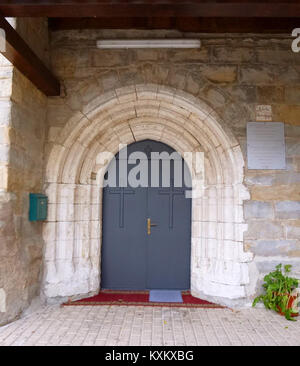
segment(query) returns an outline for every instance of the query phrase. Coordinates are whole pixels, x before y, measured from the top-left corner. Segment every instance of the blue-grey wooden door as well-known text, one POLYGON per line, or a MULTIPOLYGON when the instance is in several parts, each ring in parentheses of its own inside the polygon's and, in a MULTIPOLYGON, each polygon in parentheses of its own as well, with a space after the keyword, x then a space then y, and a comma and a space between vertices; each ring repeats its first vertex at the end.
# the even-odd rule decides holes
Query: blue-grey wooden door
MULTIPOLYGON (((118 153, 115 167, 117 171, 116 177, 117 187, 104 187, 103 192, 103 227, 101 263, 101 288, 106 289, 141 290, 148 289, 190 289, 191 223, 191 200, 185 195, 187 188, 183 181, 182 187, 175 187, 174 179, 175 167, 171 162, 170 175, 170 186, 165 188, 162 178, 163 162, 159 166, 159 183, 157 187, 150 187, 152 175, 150 161, 148 165, 148 187, 133 187, 129 185, 125 187, 120 187, 119 180, 119 155, 118 153)), ((164 144, 150 140, 145 140, 128 146, 128 155, 137 151, 144 151, 149 158, 151 152, 175 152, 170 147, 164 144)), ((186 163, 182 162, 182 178, 184 175, 183 168, 186 163)), ((128 171, 136 165, 128 164, 128 171)))

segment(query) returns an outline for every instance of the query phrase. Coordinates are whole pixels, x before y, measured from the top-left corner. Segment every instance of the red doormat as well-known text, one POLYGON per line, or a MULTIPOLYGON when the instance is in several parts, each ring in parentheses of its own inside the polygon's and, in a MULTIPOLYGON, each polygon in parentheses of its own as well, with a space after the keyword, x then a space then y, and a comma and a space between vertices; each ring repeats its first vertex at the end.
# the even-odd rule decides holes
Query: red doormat
POLYGON ((99 294, 95 296, 75 301, 69 301, 63 304, 64 306, 85 305, 93 306, 102 305, 123 305, 127 306, 131 305, 136 306, 147 306, 170 307, 182 307, 205 308, 224 308, 223 306, 219 305, 203 300, 196 298, 191 295, 190 291, 182 291, 182 295, 183 303, 175 303, 149 302, 149 291, 128 291, 106 290, 101 290, 99 294))

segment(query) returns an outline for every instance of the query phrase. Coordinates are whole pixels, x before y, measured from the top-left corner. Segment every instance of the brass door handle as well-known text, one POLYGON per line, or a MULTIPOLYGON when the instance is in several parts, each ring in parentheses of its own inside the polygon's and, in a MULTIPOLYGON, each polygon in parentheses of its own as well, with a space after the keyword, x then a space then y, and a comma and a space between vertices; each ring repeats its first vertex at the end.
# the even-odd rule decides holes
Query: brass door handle
POLYGON ((149 217, 147 220, 147 232, 149 236, 151 233, 151 227, 156 226, 157 226, 157 224, 153 224, 152 225, 151 220, 149 217))

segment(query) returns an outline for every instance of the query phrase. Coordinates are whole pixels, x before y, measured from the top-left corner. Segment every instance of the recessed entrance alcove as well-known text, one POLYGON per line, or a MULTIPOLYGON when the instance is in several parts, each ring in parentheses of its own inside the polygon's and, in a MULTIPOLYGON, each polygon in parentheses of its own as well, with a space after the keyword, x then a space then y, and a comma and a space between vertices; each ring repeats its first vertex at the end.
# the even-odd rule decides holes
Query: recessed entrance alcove
POLYGON ((118 88, 101 95, 86 105, 81 113, 75 113, 63 129, 57 140, 53 145, 47 161, 45 190, 49 198, 49 219, 44 225, 44 237, 45 243, 43 293, 48 298, 81 297, 98 292, 101 287, 101 268, 103 176, 113 156, 118 153, 120 144, 130 144, 145 140, 152 140, 166 144, 183 156, 187 152, 202 152, 204 156, 204 172, 199 172, 193 164, 189 167, 193 180, 203 181, 204 189, 201 194, 193 196, 191 204, 190 282, 192 294, 219 303, 227 303, 247 297, 245 286, 249 283, 248 262, 252 259, 251 254, 243 250, 243 233, 247 228, 243 216, 243 200, 249 199, 249 195, 243 183, 244 175, 244 163, 240 145, 216 113, 203 101, 187 93, 165 86, 150 84, 138 84, 118 88), (107 159, 103 159, 103 152, 107 152, 107 159))

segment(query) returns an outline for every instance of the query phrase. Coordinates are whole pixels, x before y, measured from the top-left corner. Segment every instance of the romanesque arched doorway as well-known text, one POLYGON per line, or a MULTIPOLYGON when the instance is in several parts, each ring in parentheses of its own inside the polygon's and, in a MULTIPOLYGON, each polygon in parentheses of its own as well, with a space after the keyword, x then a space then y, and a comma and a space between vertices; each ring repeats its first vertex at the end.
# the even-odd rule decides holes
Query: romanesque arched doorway
POLYGON ((191 185, 191 180, 187 165, 176 151, 164 143, 149 140, 144 140, 132 144, 121 150, 109 165, 105 178, 108 185, 103 189, 103 216, 101 267, 101 287, 107 289, 141 290, 146 289, 179 289, 184 290, 190 288, 191 218, 191 199, 189 193, 191 185))
POLYGON ((81 297, 97 293, 102 286, 100 269, 102 238, 102 221, 101 212, 103 176, 111 159, 119 150, 120 144, 129 144, 147 139, 158 141, 169 145, 184 157, 189 166, 193 181, 200 182, 200 186, 193 187, 191 230, 191 269, 190 273, 191 291, 193 295, 218 303, 231 304, 236 300, 247 301, 249 278, 248 262, 252 261, 252 253, 244 251, 243 233, 247 228, 243 215, 243 201, 249 198, 249 193, 243 183, 244 175, 244 161, 240 145, 219 115, 202 100, 187 93, 168 86, 149 84, 137 84, 118 88, 100 95, 84 106, 82 113, 75 113, 63 127, 49 154, 45 175, 45 191, 49 199, 49 217, 43 228, 43 234, 45 242, 43 292, 47 298, 81 297), (185 152, 204 156, 203 169, 186 158, 185 152), (98 158, 107 152, 108 159, 98 158))

